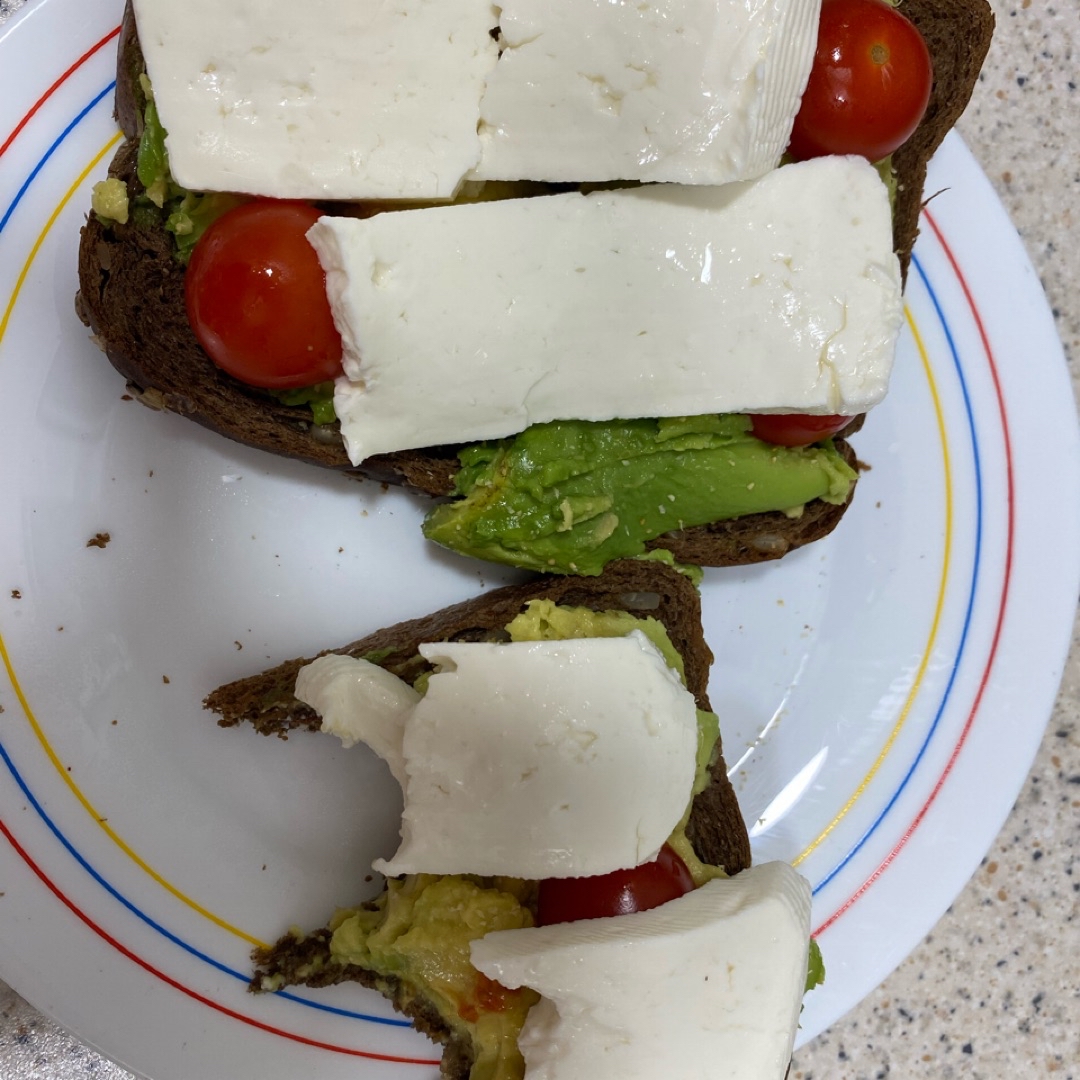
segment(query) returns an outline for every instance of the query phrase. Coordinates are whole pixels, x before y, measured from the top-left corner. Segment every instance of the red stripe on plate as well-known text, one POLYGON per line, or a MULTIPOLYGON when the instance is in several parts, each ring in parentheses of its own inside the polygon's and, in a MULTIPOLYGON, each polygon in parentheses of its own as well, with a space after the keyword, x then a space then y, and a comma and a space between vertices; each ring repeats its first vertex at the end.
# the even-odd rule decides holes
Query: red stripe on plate
POLYGON ((814 930, 812 936, 817 937, 827 930, 865 894, 889 867, 923 821, 952 771, 969 735, 982 702, 996 657, 1005 619, 1013 562, 1015 522, 1014 477, 1010 432, 1003 394, 993 349, 975 299, 953 252, 931 213, 924 209, 923 214, 942 249, 959 283, 977 329, 988 363, 997 402, 1005 452, 1007 503, 1006 550, 998 612, 986 664, 972 706, 958 739, 938 779, 923 805, 897 843, 873 872, 843 905, 814 930))
POLYGON ((118 35, 121 27, 118 25, 77 59, 45 92, 22 118, 0 147, 0 158, 6 152, 17 137, 43 105, 72 74, 110 41, 118 35))
POLYGON ((323 1042, 277 1028, 237 1012, 187 987, 156 968, 130 950, 96 923, 72 902, 33 860, 8 829, 4 822, 0 819, 0 831, 19 856, 54 896, 93 932, 128 959, 158 979, 189 997, 231 1018, 258 1029, 305 1045, 346 1055, 389 1062, 430 1066, 439 1064, 438 1059, 423 1059, 382 1054, 349 1048, 323 1042))

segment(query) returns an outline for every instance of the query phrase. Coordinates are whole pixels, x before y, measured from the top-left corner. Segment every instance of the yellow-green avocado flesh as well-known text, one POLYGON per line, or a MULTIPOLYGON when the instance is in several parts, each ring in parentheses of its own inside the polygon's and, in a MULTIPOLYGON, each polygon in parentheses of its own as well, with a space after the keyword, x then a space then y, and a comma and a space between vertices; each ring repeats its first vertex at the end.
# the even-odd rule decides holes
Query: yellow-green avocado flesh
MULTIPOLYGON (((534 925, 535 883, 508 879, 455 876, 411 875, 388 881, 386 891, 362 908, 339 911, 331 923, 331 961, 343 965, 358 965, 381 976, 388 976, 405 983, 412 994, 433 1006, 449 1029, 470 1038, 475 1054, 469 1080, 520 1080, 525 1067, 517 1046, 517 1036, 536 995, 529 990, 509 991, 481 976, 468 961, 471 942, 492 931, 534 925)), ((683 661, 663 626, 657 619, 637 617, 622 611, 596 612, 583 608, 560 607, 545 599, 531 602, 506 628, 512 641, 622 636, 637 628, 659 649, 669 666, 683 676, 683 661)), ((719 736, 716 715, 699 710, 699 752, 695 793, 708 784, 709 766, 719 736)), ((690 807, 669 841, 686 862, 697 885, 724 872, 700 862, 684 833, 690 807)))
POLYGON ((768 511, 781 511, 796 515, 814 498, 838 505, 846 501, 857 476, 830 442, 799 448, 778 447, 752 436, 748 416, 710 415, 687 418, 627 420, 607 422, 561 421, 533 426, 510 440, 469 446, 460 452, 461 468, 455 481, 459 498, 436 507, 427 517, 422 528, 427 538, 463 554, 543 572, 597 575, 610 560, 643 554, 647 542, 672 531, 768 511))

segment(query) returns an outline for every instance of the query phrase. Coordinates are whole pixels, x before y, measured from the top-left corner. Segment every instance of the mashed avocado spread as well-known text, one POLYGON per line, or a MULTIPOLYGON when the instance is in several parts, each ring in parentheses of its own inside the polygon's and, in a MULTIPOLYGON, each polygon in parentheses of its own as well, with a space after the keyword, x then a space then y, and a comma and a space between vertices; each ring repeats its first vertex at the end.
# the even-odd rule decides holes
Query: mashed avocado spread
POLYGON ((847 499, 856 475, 830 442, 794 449, 767 444, 751 434, 749 418, 739 415, 601 422, 561 421, 533 426, 510 440, 469 446, 460 452, 462 467, 456 478, 457 499, 439 506, 425 518, 424 536, 460 553, 544 572, 596 575, 613 559, 643 554, 646 542, 673 531, 765 511, 797 513, 813 498, 840 505, 847 499))
POLYGON ((508 990, 474 970, 469 959, 470 942, 492 931, 533 926, 533 912, 522 901, 528 887, 523 883, 500 879, 477 879, 455 876, 412 875, 387 882, 387 890, 367 908, 339 912, 332 922, 331 957, 342 964, 356 964, 405 983, 408 997, 420 998, 435 1009, 450 1029, 469 1032, 475 1053, 469 1080, 512 1080, 525 1072, 516 1039, 530 1007, 539 997, 529 989, 508 990))
MULTIPOLYGON (((339 911, 331 922, 331 961, 343 965, 356 964, 404 987, 406 1000, 422 1001, 434 1008, 449 1028, 470 1038, 475 1054, 469 1080, 519 1080, 525 1068, 516 1039, 536 994, 526 988, 512 992, 480 975, 469 962, 469 943, 492 931, 532 926, 536 884, 513 879, 464 876, 411 875, 388 881, 385 892, 361 908, 339 911)), ((661 622, 651 617, 637 617, 623 611, 596 612, 589 609, 556 606, 551 600, 535 600, 505 627, 512 641, 526 641, 624 635, 637 628, 645 634, 682 678, 683 662, 661 622)), ((718 720, 713 714, 699 710, 698 770, 695 793, 708 784, 708 772, 718 737, 718 720)), ((684 833, 690 807, 669 842, 684 858, 697 885, 724 872, 699 861, 684 833)))

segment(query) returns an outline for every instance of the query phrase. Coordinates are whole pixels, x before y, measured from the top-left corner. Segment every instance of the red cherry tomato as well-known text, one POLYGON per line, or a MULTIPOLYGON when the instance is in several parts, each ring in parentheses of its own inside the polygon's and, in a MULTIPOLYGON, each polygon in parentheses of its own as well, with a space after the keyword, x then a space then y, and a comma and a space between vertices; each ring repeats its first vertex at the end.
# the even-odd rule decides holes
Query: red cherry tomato
POLYGON ((333 322, 325 288, 325 277, 315 252, 304 236, 321 214, 305 203, 259 200, 234 208, 212 223, 196 244, 185 277, 187 315, 198 340, 214 362, 237 379, 252 385, 275 389, 298 388, 331 379, 341 372, 341 340, 333 322))
POLYGON ((684 862, 668 845, 664 845, 655 861, 634 868, 591 877, 547 879, 539 883, 537 925, 543 925, 620 915, 654 908, 693 890, 693 880, 684 862))
POLYGON ((827 438, 847 425, 852 417, 832 415, 775 414, 756 414, 750 416, 752 424, 751 433, 763 441, 788 447, 805 446, 827 438))
POLYGON ((926 110, 933 79, 931 58, 920 32, 902 15, 883 0, 823 0, 817 47, 810 77, 795 122, 788 151, 797 161, 827 154, 856 154, 875 162, 888 156, 910 137, 926 110))

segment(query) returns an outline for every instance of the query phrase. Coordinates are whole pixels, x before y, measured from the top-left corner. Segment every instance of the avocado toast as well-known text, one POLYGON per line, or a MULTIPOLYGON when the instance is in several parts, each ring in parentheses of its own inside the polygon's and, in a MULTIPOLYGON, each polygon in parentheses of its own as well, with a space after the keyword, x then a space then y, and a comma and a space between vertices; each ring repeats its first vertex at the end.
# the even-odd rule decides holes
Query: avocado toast
MULTIPOLYGON (((268 949, 256 951, 252 990, 263 991, 300 983, 317 987, 350 980, 380 990, 425 1033, 445 1044, 443 1075, 463 1078, 481 1057, 485 1065, 473 1077, 509 1075, 490 1071, 492 1061, 506 1054, 514 1033, 504 1025, 519 1026, 531 1000, 527 994, 477 996, 467 961, 467 941, 452 914, 464 904, 486 930, 531 924, 536 891, 527 883, 412 874, 395 880, 375 899, 338 915, 326 927, 307 934, 288 933, 268 949), (451 955, 459 976, 452 986, 433 987, 423 971, 424 952, 431 944, 427 934, 449 936, 448 951, 434 945, 440 971, 451 955), (487 1021, 479 1022, 484 1000, 498 1004, 487 1021), (403 940, 420 919, 425 929, 403 940), (409 951, 418 938, 425 944, 419 952, 409 951)), ((702 636, 698 590, 685 575, 653 560, 625 560, 610 564, 602 575, 592 578, 555 576, 497 590, 422 618, 384 629, 332 652, 367 658, 411 683, 431 670, 416 650, 423 641, 505 641, 508 626, 536 601, 588 613, 618 613, 616 617, 656 620, 682 660, 686 685, 700 710, 708 711, 707 682, 712 655, 702 636)), ((690 866, 718 867, 733 875, 751 864, 748 837, 717 741, 684 822, 679 850, 690 866)), ((204 702, 223 727, 249 723, 262 733, 287 737, 291 732, 318 729, 321 719, 293 695, 297 673, 307 661, 298 659, 216 689, 204 702)))
MULTIPOLYGON (((461 493, 454 481, 462 472, 458 446, 444 446, 379 455, 353 469, 340 442, 336 422, 317 424, 306 406, 290 406, 221 372, 199 347, 184 312, 184 265, 176 259, 172 236, 163 229, 163 214, 147 207, 144 201, 125 226, 89 218, 81 246, 79 312, 136 396, 149 405, 179 413, 240 442, 330 468, 408 486, 433 496, 461 493)), ((894 157, 897 186, 894 244, 905 266, 915 236, 925 163, 965 104, 987 44, 992 22, 982 0, 945 5, 921 2, 905 5, 905 13, 920 26, 933 55, 937 75, 930 108, 916 135, 894 157), (954 32, 963 21, 966 33, 954 32)), ((768 510, 735 511, 741 516, 680 527, 657 534, 655 525, 642 546, 669 550, 679 561, 708 566, 736 565, 776 558, 831 531, 847 507, 854 482, 854 454, 842 439, 838 439, 828 465, 832 476, 847 469, 843 485, 819 478, 817 491, 794 503, 785 494, 768 510)), ((137 175, 137 144, 142 133, 146 102, 139 78, 143 67, 132 15, 128 11, 121 45, 116 110, 127 140, 110 169, 138 205, 143 190, 137 175)), ((578 573, 572 556, 548 568, 578 573)), ((768 485, 754 481, 756 493, 761 497, 768 485)), ((435 524, 428 534, 441 539, 435 524)))

